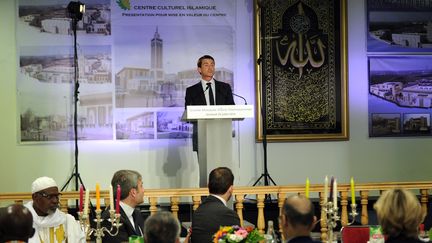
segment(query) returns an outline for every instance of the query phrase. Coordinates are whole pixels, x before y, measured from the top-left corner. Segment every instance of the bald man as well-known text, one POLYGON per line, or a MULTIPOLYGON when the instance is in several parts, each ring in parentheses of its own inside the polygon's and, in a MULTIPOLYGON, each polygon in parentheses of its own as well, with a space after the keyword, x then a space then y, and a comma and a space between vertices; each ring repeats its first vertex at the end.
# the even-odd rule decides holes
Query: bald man
POLYGON ((314 227, 317 219, 314 215, 314 207, 310 200, 303 196, 295 195, 287 198, 284 203, 281 218, 281 225, 284 237, 287 243, 319 243, 311 239, 310 234, 314 227))
POLYGON ((0 208, 0 242, 5 242, 18 240, 27 242, 29 238, 33 236, 35 230, 32 225, 33 223, 33 219, 32 215, 29 210, 22 205, 18 204, 13 204, 4 208, 0 208))

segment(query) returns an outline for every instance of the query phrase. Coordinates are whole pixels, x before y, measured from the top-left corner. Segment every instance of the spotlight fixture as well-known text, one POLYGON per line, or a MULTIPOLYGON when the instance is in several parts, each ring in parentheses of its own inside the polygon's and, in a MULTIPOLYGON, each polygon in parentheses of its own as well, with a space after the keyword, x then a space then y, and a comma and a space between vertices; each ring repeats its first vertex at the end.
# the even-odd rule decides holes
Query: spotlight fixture
POLYGON ((83 14, 85 11, 85 4, 82 3, 78 1, 72 1, 68 4, 67 8, 67 12, 69 17, 76 20, 82 20, 83 16, 83 14))

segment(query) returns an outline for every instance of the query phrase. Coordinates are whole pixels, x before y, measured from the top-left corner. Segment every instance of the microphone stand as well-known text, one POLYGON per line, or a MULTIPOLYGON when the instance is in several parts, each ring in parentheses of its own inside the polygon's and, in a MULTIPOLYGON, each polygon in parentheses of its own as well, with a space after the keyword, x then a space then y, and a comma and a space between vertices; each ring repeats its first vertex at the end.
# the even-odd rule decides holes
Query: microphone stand
MULTIPOLYGON (((276 184, 270 175, 268 171, 267 148, 267 135, 266 98, 266 78, 263 72, 265 69, 265 62, 262 61, 262 58, 265 54, 265 50, 263 47, 263 39, 265 35, 263 15, 265 2, 263 0, 260 5, 260 35, 261 35, 260 40, 260 47, 261 52, 260 56, 257 61, 257 63, 260 67, 261 71, 261 104, 262 126, 262 137, 263 135, 262 141, 263 149, 264 171, 261 175, 255 182, 252 186, 256 186, 263 178, 264 180, 264 185, 269 186, 271 181, 272 185, 276 185, 276 184)), ((265 198, 266 200, 271 202, 271 195, 267 194, 265 198)))
POLYGON ((73 125, 74 129, 74 143, 75 147, 74 156, 74 171, 61 189, 63 192, 74 177, 75 179, 75 190, 78 191, 79 187, 79 181, 83 187, 85 191, 85 187, 79 172, 78 167, 78 126, 78 116, 77 109, 79 97, 78 98, 79 91, 78 68, 77 44, 77 33, 76 35, 78 19, 76 18, 72 18, 72 27, 74 39, 74 55, 73 59, 74 67, 74 121, 73 125))

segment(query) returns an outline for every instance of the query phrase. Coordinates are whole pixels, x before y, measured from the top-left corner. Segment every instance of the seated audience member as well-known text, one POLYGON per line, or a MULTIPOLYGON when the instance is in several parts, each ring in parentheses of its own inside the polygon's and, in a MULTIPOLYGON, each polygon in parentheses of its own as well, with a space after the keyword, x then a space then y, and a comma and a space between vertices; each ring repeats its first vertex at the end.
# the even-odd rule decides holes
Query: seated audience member
POLYGON ((29 243, 37 243, 72 242, 76 243, 85 242, 85 235, 79 224, 72 215, 64 213, 58 209, 59 205, 59 198, 61 194, 59 193, 57 184, 52 178, 46 177, 39 177, 32 184, 32 201, 28 202, 25 206, 31 213, 33 217, 33 226, 35 229, 35 233, 33 237, 29 239, 29 243))
MULTIPOLYGON (((144 201, 144 191, 141 174, 136 171, 130 170, 118 170, 113 176, 111 182, 112 188, 116 188, 119 184, 121 189, 120 202, 120 223, 122 223, 116 236, 110 236, 107 232, 103 238, 103 243, 109 243, 128 242, 130 236, 143 236, 144 219, 140 212, 136 207, 144 201)), ((109 210, 104 210, 102 217, 106 219, 109 217, 109 210)), ((103 223, 109 223, 107 220, 103 223)), ((110 225, 104 225, 108 227, 110 225)))
POLYGON ((280 218, 280 222, 284 238, 286 239, 288 243, 312 243, 314 242, 310 236, 310 234, 314 227, 316 222, 316 218, 314 215, 314 207, 310 200, 303 196, 298 195, 294 195, 289 197, 285 200, 280 218))
POLYGON ((144 242, 149 243, 179 243, 180 230, 181 230, 179 222, 172 214, 171 212, 163 211, 155 214, 151 216, 145 221, 144 230, 144 242))
POLYGON ((0 208, 0 242, 15 241, 23 241, 27 242, 29 238, 33 236, 34 232, 33 223, 33 219, 32 215, 28 209, 22 205, 18 204, 14 204, 7 207, 0 208))
POLYGON ((225 226, 240 225, 240 220, 236 212, 230 209, 226 205, 227 201, 232 197, 234 176, 229 168, 225 167, 219 167, 211 171, 209 175, 208 187, 210 195, 204 200, 194 213, 192 219, 192 228, 191 239, 192 243, 205 243, 212 242, 213 236, 219 229, 220 226, 225 226))
POLYGON ((393 243, 418 243, 423 242, 418 239, 418 229, 425 216, 422 211, 421 206, 416 196, 409 191, 404 189, 390 189, 392 190, 385 191, 379 198, 375 204, 374 207, 377 213, 378 221, 382 228, 384 234, 388 236, 386 242, 393 243))

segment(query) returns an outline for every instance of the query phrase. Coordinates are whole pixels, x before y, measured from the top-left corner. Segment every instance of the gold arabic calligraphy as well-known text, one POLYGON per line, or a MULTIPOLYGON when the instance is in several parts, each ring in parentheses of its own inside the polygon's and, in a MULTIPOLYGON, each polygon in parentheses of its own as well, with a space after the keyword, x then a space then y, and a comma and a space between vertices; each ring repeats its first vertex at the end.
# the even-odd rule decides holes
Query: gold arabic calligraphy
MULTIPOLYGON (((276 48, 278 59, 282 66, 285 66, 289 60, 291 65, 299 70, 299 78, 303 77, 302 76, 304 67, 309 63, 311 67, 315 68, 319 68, 324 64, 325 60, 325 55, 324 50, 325 46, 319 36, 315 35, 308 38, 305 33, 309 27, 308 24, 308 19, 303 10, 302 3, 297 4, 298 11, 298 15, 293 17, 291 21, 294 22, 297 27, 298 28, 294 28, 297 35, 297 41, 294 37, 291 41, 288 35, 284 35, 280 41, 276 41, 276 48), (281 53, 281 46, 287 47, 285 51, 285 53, 281 53), (306 38, 306 41, 303 40, 306 38)), ((308 72, 312 71, 312 69, 309 69, 308 72)))

